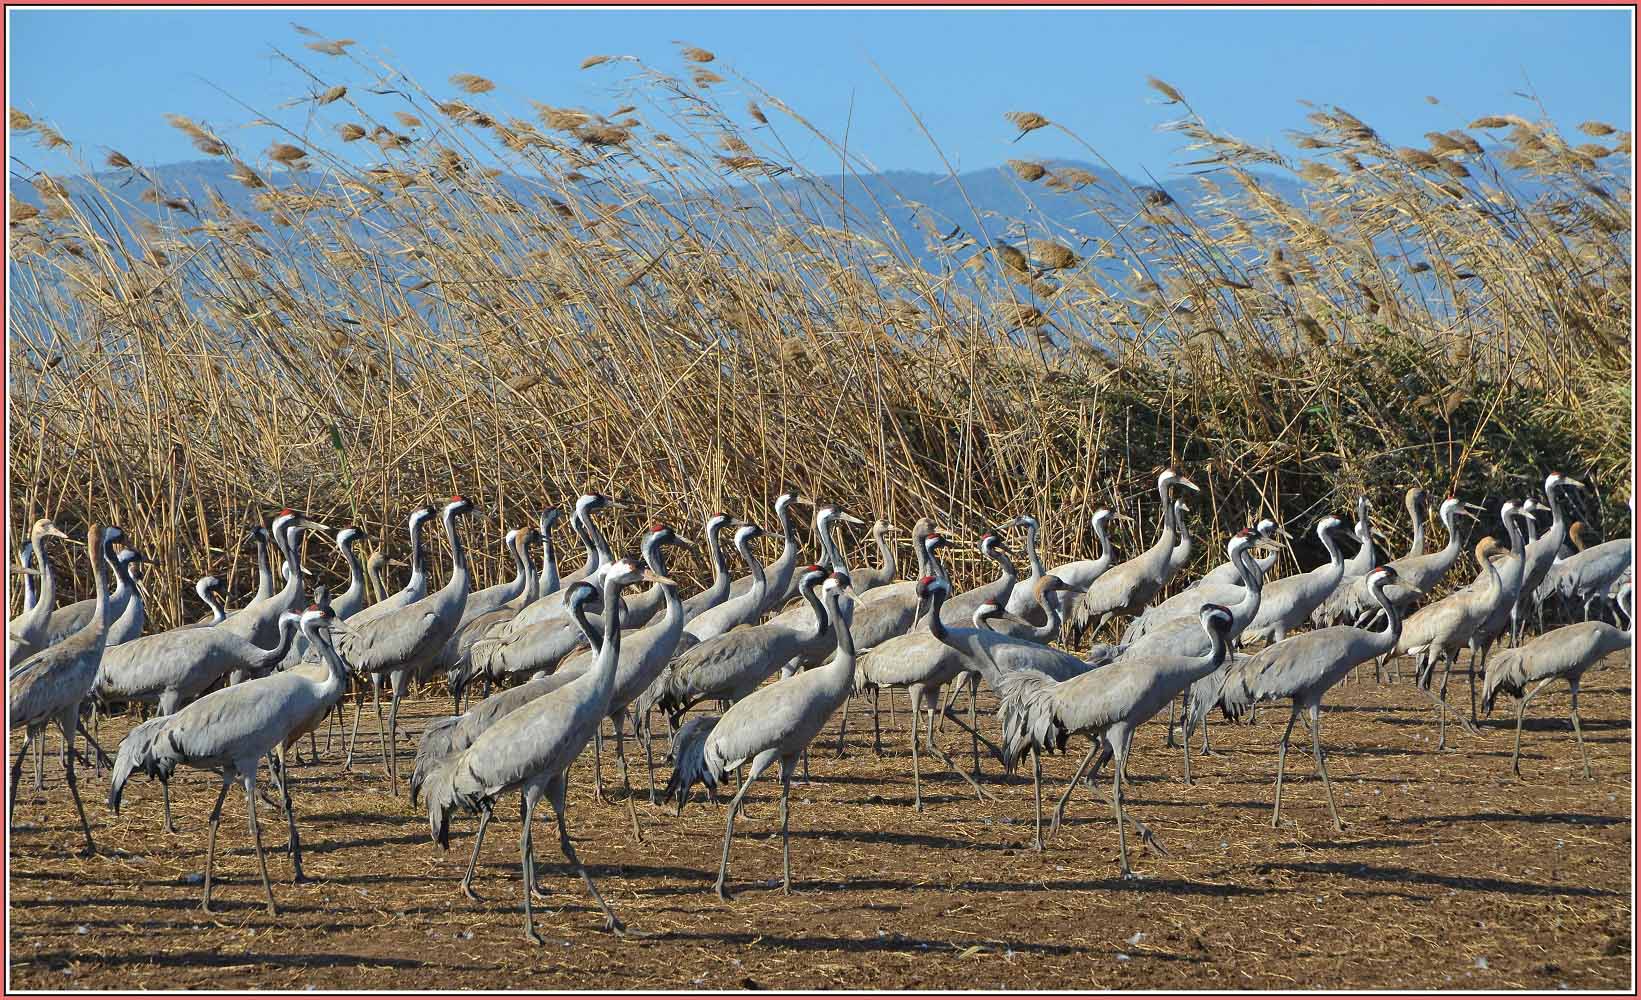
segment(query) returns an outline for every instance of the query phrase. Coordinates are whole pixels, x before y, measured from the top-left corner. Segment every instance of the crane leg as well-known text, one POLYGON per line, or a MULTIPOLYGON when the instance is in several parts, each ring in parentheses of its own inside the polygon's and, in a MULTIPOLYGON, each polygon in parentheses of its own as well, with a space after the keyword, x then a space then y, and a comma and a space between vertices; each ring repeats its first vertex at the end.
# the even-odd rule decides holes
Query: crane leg
POLYGON ((624 746, 624 722, 626 710, 622 709, 612 716, 615 733, 616 746, 623 790, 625 794, 635 843, 642 843, 642 837, 639 827, 634 794, 631 788, 624 746))
POLYGON ((8 787, 8 816, 14 823, 15 817, 15 802, 22 770, 30 748, 35 741, 35 732, 34 727, 26 727, 24 731, 24 742, 11 769, 10 780, 8 787))
POLYGON ((166 833, 174 835, 180 832, 173 821, 169 791, 169 780, 162 781, 162 798, 164 814, 164 829, 166 833))
POLYGON ((487 802, 481 806, 480 822, 475 836, 468 866, 460 885, 463 895, 470 900, 483 902, 482 898, 472 889, 472 882, 484 837, 493 815, 493 806, 487 802))
POLYGON ((1437 751, 1445 750, 1446 742, 1446 724, 1448 708, 1446 701, 1447 686, 1452 664, 1452 655, 1444 649, 1441 654, 1443 665, 1443 672, 1442 679, 1437 695, 1441 703, 1439 711, 1439 737, 1437 751))
POLYGON ((928 722, 926 747, 931 755, 947 768, 957 774, 967 782, 975 792, 979 801, 985 801, 988 797, 993 801, 997 801, 996 797, 983 788, 970 774, 955 765, 953 761, 941 750, 936 742, 934 733, 936 717, 935 711, 931 708, 928 722))
POLYGON ((38 791, 43 789, 43 783, 45 743, 45 735, 43 727, 38 734, 35 747, 34 776, 34 790, 38 791))
POLYGON ((1296 704, 1292 710, 1279 745, 1279 758, 1273 812, 1271 823, 1273 828, 1280 826, 1280 812, 1282 788, 1285 771, 1285 759, 1294 723, 1298 720, 1300 712, 1299 708, 1296 704))
POLYGON ((1516 716, 1516 729, 1511 764, 1513 772, 1518 779, 1522 777, 1519 768, 1519 756, 1522 728, 1525 711, 1528 704, 1539 691, 1549 683, 1550 679, 1545 679, 1526 692, 1518 704, 1516 716))
POLYGON ((775 758, 773 751, 764 751, 756 756, 751 763, 746 776, 743 780, 727 811, 725 836, 722 848, 720 870, 715 886, 716 893, 721 900, 728 902, 733 898, 726 887, 729 857, 735 817, 750 786, 775 758))
POLYGON ((1343 832, 1343 825, 1338 814, 1329 776, 1325 763, 1325 759, 1320 743, 1320 704, 1310 706, 1310 726, 1314 756, 1317 769, 1323 781, 1329 809, 1335 832, 1343 832))
POLYGON ((1050 836, 1056 833, 1063 819, 1066 806, 1078 782, 1089 768, 1091 762, 1095 762, 1096 755, 1104 752, 1099 763, 1095 763, 1095 770, 1109 757, 1109 751, 1103 740, 1097 738, 1091 741, 1090 747, 1057 803, 1050 825, 1050 836))
POLYGON ((1130 867, 1126 846, 1125 819, 1122 804, 1122 778, 1126 754, 1120 749, 1114 752, 1113 783, 1113 795, 1112 802, 1119 841, 1119 852, 1122 878, 1131 879, 1135 877, 1130 867))
POLYGON ((532 901, 535 882, 532 837, 532 827, 533 813, 540 796, 539 787, 531 785, 523 790, 523 821, 520 840, 521 875, 523 886, 524 936, 538 946, 544 943, 534 927, 532 901))
POLYGON ((260 834, 260 829, 256 815, 256 773, 254 770, 243 778, 248 810, 248 823, 253 840, 267 899, 267 908, 270 915, 277 915, 277 905, 273 896, 260 834))
POLYGON ((968 676, 969 697, 968 701, 969 713, 969 728, 971 735, 971 751, 974 777, 978 779, 981 775, 981 765, 980 756, 978 751, 979 741, 976 704, 979 682, 979 675, 971 672, 968 676))
POLYGON ((790 895, 791 891, 790 844, 789 831, 789 805, 791 778, 795 767, 795 761, 791 758, 783 758, 780 762, 781 795, 779 813, 783 851, 783 894, 790 895))
POLYGON ((66 750, 65 765, 65 776, 79 819, 85 842, 79 856, 88 857, 95 853, 95 847, 87 818, 78 791, 75 764, 74 735, 78 724, 79 706, 75 705, 57 721, 63 736, 66 750))
MULTIPOLYGON (((898 725, 896 718, 895 705, 895 690, 891 687, 888 692, 888 701, 889 723, 891 728, 898 725)), ((879 747, 879 754, 881 757, 881 747, 879 747)), ((877 711, 874 703, 874 713, 877 711)))
POLYGON ((283 761, 285 751, 281 748, 274 751, 281 762, 281 766, 273 773, 280 791, 288 827, 288 841, 293 867, 293 884, 301 884, 308 881, 302 870, 300 837, 294 815, 290 786, 293 779, 283 761))
POLYGON ((605 929, 618 935, 623 935, 625 926, 615 915, 599 892, 590 875, 579 860, 567 831, 565 816, 566 785, 562 773, 548 783, 547 795, 555 814, 559 835, 561 852, 581 876, 588 890, 605 914, 605 929))
POLYGON ((845 698, 841 712, 840 724, 838 732, 837 747, 835 754, 835 759, 843 759, 845 755, 844 750, 845 735, 847 727, 849 707, 853 700, 851 696, 845 698))
POLYGON ((603 739, 602 720, 594 736, 594 775, 593 798, 597 802, 603 805, 606 801, 603 792, 602 777, 601 751, 603 739))
MULTIPOLYGON (((648 778, 650 804, 656 804, 655 773, 652 742, 653 734, 650 714, 646 711, 642 720, 643 724, 643 741, 648 778)), ((634 715, 635 737, 637 734, 637 728, 640 721, 636 714, 634 715)))
POLYGON ((380 675, 372 674, 372 696, 378 721, 379 738, 382 755, 384 774, 391 777, 385 717, 382 712, 380 701, 380 695, 381 679, 380 675))
POLYGON ((393 695, 389 715, 387 752, 392 796, 397 797, 398 791, 397 746, 397 715, 400 703, 413 678, 409 671, 400 671, 393 675, 393 695))
POLYGON ((909 696, 913 718, 913 731, 911 737, 912 764, 914 784, 914 810, 921 812, 923 808, 920 789, 920 767, 918 749, 919 740, 916 723, 922 691, 921 686, 915 686, 909 689, 909 696))
POLYGON ((1570 682, 1571 694, 1571 720, 1583 763, 1583 775, 1586 780, 1593 780, 1587 749, 1582 733, 1581 721, 1578 708, 1579 681, 1573 678, 1570 682))
POLYGON ((211 893, 217 835, 220 823, 222 807, 228 790, 232 782, 230 776, 225 772, 219 794, 209 817, 209 826, 207 856, 203 882, 203 891, 201 908, 204 912, 211 913, 211 893))
POLYGON ((102 766, 112 766, 113 761, 82 723, 78 725, 78 733, 85 738, 88 744, 92 748, 97 764, 99 777, 102 766))
MULTIPOLYGON (((878 704, 882 689, 874 687, 872 699, 873 743, 876 756, 881 758, 883 751, 881 737, 879 708, 878 704)), ((894 698, 892 687, 889 692, 889 701, 891 708, 891 727, 893 726, 892 709, 894 698)))
POLYGON ((1044 843, 1042 829, 1041 767, 1038 749, 1034 744, 1030 750, 1033 767, 1034 801, 1035 839, 1034 846, 1037 853, 1042 853, 1044 849, 1044 843))
MULTIPOLYGON (((1165 747, 1172 748, 1178 746, 1175 734, 1178 709, 1173 699, 1169 700, 1170 716, 1165 738, 1165 747)), ((1188 763, 1186 782, 1189 784, 1188 763)))
POLYGON ((351 731, 346 739, 345 756, 343 770, 347 771, 351 769, 351 764, 356 744, 359 722, 362 715, 364 698, 364 693, 362 689, 357 692, 355 700, 355 712, 351 731))

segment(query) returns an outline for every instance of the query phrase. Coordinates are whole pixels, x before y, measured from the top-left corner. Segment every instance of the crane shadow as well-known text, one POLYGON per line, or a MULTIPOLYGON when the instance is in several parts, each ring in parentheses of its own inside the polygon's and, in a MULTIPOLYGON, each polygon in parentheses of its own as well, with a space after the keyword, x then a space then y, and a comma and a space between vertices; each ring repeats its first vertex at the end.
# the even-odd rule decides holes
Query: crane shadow
MULTIPOLYGON (((966 945, 959 942, 919 938, 898 933, 884 933, 874 937, 806 936, 788 936, 752 933, 667 931, 654 934, 649 940, 661 941, 697 942, 727 946, 758 946, 772 949, 805 952, 841 951, 851 953, 905 953, 920 954, 961 952, 966 945)), ((1027 942, 1009 942, 1008 948, 1016 953, 1046 956, 1075 956, 1097 954, 1105 951, 1074 946, 1027 942)), ((994 947, 996 942, 980 942, 994 947)))
POLYGON ((864 831, 811 829, 813 830, 791 830, 791 839, 830 840, 869 844, 886 843, 900 846, 973 851, 1017 850, 1017 846, 946 837, 928 834, 900 833, 885 831, 864 831))
POLYGON ((1521 813, 1479 812, 1477 813, 1410 817, 1393 822, 1412 826, 1439 823, 1488 822, 1507 822, 1604 827, 1630 824, 1631 820, 1627 817, 1598 815, 1585 813, 1521 813))
POLYGON ((1477 892, 1493 892, 1525 896, 1571 896, 1585 898, 1605 898, 1626 895, 1613 890, 1586 887, 1558 885, 1484 877, 1453 876, 1424 872, 1401 866, 1373 866, 1350 862, 1293 862, 1289 863, 1259 863, 1248 868, 1256 874, 1275 872, 1306 874, 1339 875, 1358 880, 1390 882, 1402 885, 1418 885, 1477 892))
MULTIPOLYGON (((161 952, 147 949, 139 951, 98 953, 97 963, 108 966, 154 966, 184 968, 238 968, 260 966, 303 968, 383 967, 397 969, 417 969, 433 967, 473 972, 493 971, 493 966, 451 965, 442 958, 436 962, 378 955, 358 955, 343 953, 307 952, 286 954, 261 952, 250 954, 202 950, 161 952)), ((48 967, 66 966, 84 960, 84 955, 73 952, 42 952, 19 964, 42 964, 48 967)))

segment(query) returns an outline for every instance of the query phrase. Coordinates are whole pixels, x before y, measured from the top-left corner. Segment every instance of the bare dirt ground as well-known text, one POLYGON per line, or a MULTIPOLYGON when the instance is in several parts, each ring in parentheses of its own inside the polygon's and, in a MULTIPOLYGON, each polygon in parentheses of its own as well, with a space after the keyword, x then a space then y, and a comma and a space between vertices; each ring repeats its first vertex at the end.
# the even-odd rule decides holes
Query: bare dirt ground
MULTIPOLYGON (((267 915, 239 792, 230 793, 220 836, 214 917, 197 909, 215 777, 190 771, 174 781, 178 836, 161 831, 159 787, 134 777, 121 817, 105 809, 108 776, 81 778, 100 852, 86 860, 54 751, 43 794, 25 776, 10 859, 11 986, 22 989, 313 988, 423 989, 1180 988, 1624 989, 1631 985, 1633 787, 1630 665, 1618 656, 1588 677, 1581 704, 1595 781, 1583 781, 1563 687, 1534 700, 1524 740, 1522 782, 1508 772, 1513 705, 1501 705, 1479 738, 1457 733, 1453 752, 1437 753, 1434 713, 1409 687, 1351 683, 1336 690, 1322 727, 1346 832, 1333 834, 1305 739, 1289 755, 1282 830, 1268 822, 1283 706, 1265 709, 1254 726, 1213 725, 1216 759, 1195 762, 1196 785, 1182 784, 1178 750, 1164 750, 1162 723, 1146 725, 1135 740, 1129 805, 1171 852, 1165 858, 1130 846, 1138 880, 1119 880, 1110 807, 1079 789, 1067 824, 1039 855, 1033 851, 1030 773, 1001 780, 994 760, 984 769, 1001 802, 979 804, 963 782, 925 762, 925 813, 913 812, 905 736, 896 731, 878 759, 856 705, 846 759, 815 752, 812 784, 793 786, 794 895, 782 895, 775 780, 753 790, 733 848, 729 905, 713 897, 724 810, 696 800, 676 819, 668 806, 639 805, 644 843, 633 844, 624 803, 591 801, 590 753, 573 769, 569 822, 578 850, 631 932, 625 942, 607 934, 581 883, 561 865, 548 809, 537 814, 538 869, 552 894, 537 906, 544 948, 522 940, 517 811, 504 803, 485 843, 475 887, 488 903, 466 901, 457 890, 475 823, 461 818, 447 854, 429 842, 426 814, 390 797, 371 733, 364 763, 343 772, 339 744, 318 763, 293 768, 308 884, 293 886, 280 813, 259 807, 280 916, 267 915)), ((1086 744, 1045 763, 1050 808, 1086 744)), ((411 734, 449 705, 431 694, 406 705, 411 734)), ((967 762, 968 736, 948 723, 942 743, 967 762)), ((130 718, 102 723, 110 751, 130 718)), ((1460 679, 1451 700, 1468 700, 1460 679)))

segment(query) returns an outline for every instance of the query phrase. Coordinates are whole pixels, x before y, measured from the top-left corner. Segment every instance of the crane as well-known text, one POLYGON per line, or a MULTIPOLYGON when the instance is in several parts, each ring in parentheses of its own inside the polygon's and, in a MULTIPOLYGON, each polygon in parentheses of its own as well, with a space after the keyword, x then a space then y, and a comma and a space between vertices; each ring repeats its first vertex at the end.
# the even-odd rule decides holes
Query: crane
POLYGON ((282 759, 289 746, 312 729, 337 702, 345 690, 348 668, 330 642, 330 632, 346 630, 328 609, 311 605, 303 614, 283 613, 279 624, 282 630, 292 618, 323 657, 323 665, 305 664, 214 691, 170 716, 159 717, 134 729, 122 743, 107 805, 118 814, 125 784, 137 768, 167 781, 180 765, 218 773, 223 781, 209 819, 210 826, 201 909, 210 912, 217 833, 224 799, 236 779, 243 784, 252 835, 270 914, 277 914, 256 814, 257 776, 261 759, 272 752, 282 764, 271 771, 281 791, 288 824, 295 881, 302 882, 300 843, 290 796, 290 774, 282 759))
POLYGON ((858 595, 895 583, 898 567, 895 547, 888 536, 899 530, 887 520, 880 518, 875 520, 871 528, 871 535, 880 555, 880 565, 876 567, 862 567, 851 576, 858 595))
POLYGON ((729 574, 720 539, 721 532, 734 521, 727 513, 717 512, 706 519, 704 531, 708 557, 713 573, 712 581, 707 587, 684 601, 685 621, 692 620, 708 609, 716 607, 724 602, 732 592, 732 579, 729 574))
POLYGON ((1172 491, 1178 487, 1200 492, 1199 487, 1172 469, 1166 469, 1157 478, 1157 489, 1163 508, 1163 528, 1155 542, 1143 553, 1106 571, 1087 590, 1077 602, 1077 614, 1072 625, 1079 630, 1092 620, 1096 632, 1107 620, 1120 615, 1132 615, 1144 608, 1167 582, 1170 574, 1170 557, 1181 536, 1182 529, 1178 511, 1173 504, 1172 491))
POLYGON ((1329 555, 1329 561, 1307 572, 1285 577, 1271 582, 1263 588, 1259 613, 1243 632, 1249 640, 1280 641, 1310 618, 1312 614, 1340 585, 1345 571, 1345 561, 1337 543, 1337 536, 1344 533, 1344 521, 1329 514, 1315 524, 1315 533, 1329 555))
POLYGON ((360 622, 356 618, 338 638, 337 651, 349 665, 364 674, 391 677, 393 688, 384 758, 394 796, 398 790, 398 772, 396 760, 397 711, 411 680, 423 665, 439 654, 457 626, 470 589, 470 576, 465 550, 455 519, 474 510, 474 503, 457 494, 444 506, 441 517, 451 551, 451 574, 445 586, 421 600, 360 622))
POLYGON ((1421 486, 1416 484, 1407 490, 1404 496, 1404 506, 1410 518, 1411 532, 1409 548, 1402 558, 1407 559, 1416 558, 1424 555, 1426 537, 1425 526, 1429 513, 1427 493, 1421 486))
POLYGON ((1565 680, 1570 687, 1572 727, 1582 756, 1584 779, 1592 780, 1587 749, 1584 743, 1578 708, 1578 696, 1582 676, 1587 670, 1612 653, 1631 648, 1634 642, 1633 589, 1626 587, 1619 595, 1630 623, 1622 630, 1603 621, 1586 621, 1545 632, 1534 639, 1501 653, 1486 671, 1482 703, 1483 714, 1490 715, 1498 693, 1503 692, 1518 698, 1514 743, 1511 764, 1514 774, 1520 779, 1519 758, 1523 718, 1528 702, 1555 679, 1565 680))
POLYGON ((1525 599, 1536 592, 1547 575, 1567 537, 1567 515, 1564 498, 1560 491, 1564 489, 1583 488, 1583 483, 1553 471, 1544 481, 1544 490, 1552 512, 1552 524, 1550 529, 1530 544, 1526 549, 1518 593, 1513 597, 1509 624, 1513 644, 1519 644, 1521 625, 1521 612, 1525 599))
POLYGON ((1280 742, 1272 827, 1279 826, 1285 760, 1294 723, 1307 711, 1315 766, 1323 781, 1334 831, 1341 832, 1342 828, 1320 742, 1321 707, 1324 696, 1357 665, 1394 650, 1403 628, 1400 612, 1386 593, 1387 585, 1396 582, 1398 574, 1392 567, 1378 567, 1367 574, 1368 588, 1388 619, 1381 630, 1371 631, 1351 625, 1338 625, 1301 634, 1268 646, 1225 671, 1223 689, 1217 697, 1229 717, 1238 718, 1259 701, 1291 700, 1291 714, 1280 742))
POLYGON ((39 562, 40 590, 32 605, 8 623, 8 671, 44 647, 56 598, 55 575, 44 543, 47 538, 72 539, 48 518, 40 518, 31 527, 29 550, 39 562))
POLYGON ((533 598, 540 599, 557 592, 562 587, 557 564, 556 551, 551 537, 552 529, 563 516, 561 510, 555 507, 548 507, 540 513, 538 523, 538 539, 542 547, 540 568, 536 576, 536 588, 533 598))
MULTIPOLYGON (((1483 585, 1467 587, 1422 608, 1407 619, 1396 647, 1396 653, 1414 656, 1417 670, 1417 688, 1428 691, 1436 663, 1443 663, 1442 685, 1437 695, 1440 732, 1437 750, 1444 749, 1447 716, 1446 689, 1451 667, 1459 646, 1471 642, 1490 614, 1504 588, 1500 572, 1485 556, 1487 539, 1477 545, 1477 558, 1487 576, 1483 585)), ((1521 526, 1518 522, 1518 506, 1512 501, 1507 501, 1501 506, 1500 515, 1511 538, 1512 551, 1518 558, 1523 551, 1521 526)), ((1476 732, 1469 722, 1455 713, 1456 719, 1470 732, 1476 732)), ((1472 658, 1476 649, 1472 643, 1472 658)))
POLYGON ((783 848, 783 892, 791 893, 789 805, 791 779, 800 757, 848 695, 856 664, 856 650, 851 640, 847 607, 839 603, 852 581, 842 569, 834 570, 823 586, 825 614, 835 625, 836 654, 820 668, 796 674, 752 693, 730 707, 715 723, 690 728, 688 742, 675 745, 675 767, 665 794, 678 797, 680 806, 697 780, 714 790, 731 772, 747 763, 746 775, 728 807, 720 869, 714 889, 721 900, 731 899, 726 884, 735 817, 751 785, 771 764, 779 762, 781 786, 780 813, 783 848))
MULTIPOLYGON (((760 616, 783 605, 796 594, 795 570, 799 564, 800 548, 796 533, 796 524, 789 509, 795 504, 812 502, 788 490, 776 498, 773 507, 782 530, 783 548, 776 560, 764 568, 766 580, 765 597, 756 614, 760 616)), ((733 581, 729 598, 739 597, 753 587, 754 578, 750 573, 733 581)))
MULTIPOLYGON (((1000 698, 999 715, 1004 734, 1003 754, 1005 767, 1011 770, 1027 752, 1033 757, 1034 786, 1040 794, 1040 753, 1060 750, 1073 733, 1097 734, 1099 739, 1084 758, 1057 807, 1051 832, 1058 827, 1069 794, 1098 751, 1101 756, 1090 778, 1107 759, 1113 761, 1113 809, 1116 821, 1123 878, 1134 878, 1127 856, 1125 826, 1130 821, 1147 844, 1161 851, 1160 844, 1146 826, 1126 816, 1122 804, 1122 779, 1133 731, 1194 682, 1212 672, 1228 656, 1232 614, 1221 606, 1204 604, 1198 621, 1211 640, 1208 656, 1181 657, 1162 654, 1129 657, 1062 682, 1034 670, 1001 670, 980 630, 948 630, 931 616, 931 625, 936 637, 954 646, 975 664, 1000 698)), ((931 599, 938 600, 942 582, 929 579, 931 599)), ((1037 844, 1042 845, 1040 796, 1037 807, 1037 844)))
POLYGON ((65 761, 66 776, 85 840, 82 856, 94 854, 95 846, 79 795, 74 767, 74 739, 78 729, 81 705, 91 689, 101 662, 110 615, 108 570, 115 557, 113 545, 125 536, 119 527, 93 524, 88 527, 86 544, 95 582, 94 609, 89 621, 78 631, 22 661, 8 677, 8 726, 25 731, 23 745, 11 770, 8 809, 9 816, 15 817, 15 799, 22 767, 31 743, 42 737, 45 724, 56 721, 67 749, 65 761))
MULTIPOLYGON (((535 930, 531 898, 536 885, 531 833, 534 811, 545 794, 557 818, 561 850, 604 912, 606 929, 620 934, 624 929, 577 858, 565 824, 566 772, 608 714, 622 642, 619 599, 622 588, 646 580, 661 582, 657 576, 629 558, 613 561, 601 578, 602 600, 607 623, 595 668, 572 683, 539 697, 507 715, 430 775, 425 786, 432 837, 442 847, 448 847, 448 819, 454 809, 480 813, 481 837, 498 797, 516 789, 522 793, 524 814, 520 848, 523 883, 525 937, 540 946, 542 940, 535 930)), ((567 605, 573 616, 584 616, 592 585, 583 580, 565 592, 567 605)))

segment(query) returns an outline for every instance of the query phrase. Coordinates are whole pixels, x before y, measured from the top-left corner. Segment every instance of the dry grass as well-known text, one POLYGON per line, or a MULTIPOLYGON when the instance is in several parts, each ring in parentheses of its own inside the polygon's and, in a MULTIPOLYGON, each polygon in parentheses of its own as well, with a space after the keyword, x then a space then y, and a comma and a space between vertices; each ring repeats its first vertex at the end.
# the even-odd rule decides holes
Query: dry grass
MULTIPOLYGON (((1405 687, 1347 683, 1335 692, 1322 726, 1346 832, 1333 835, 1308 754, 1291 753, 1283 814, 1296 825, 1274 831, 1268 817, 1282 707, 1266 710, 1253 728, 1213 725, 1218 759, 1195 762, 1196 786, 1180 783, 1177 752, 1163 749, 1160 721, 1137 735, 1129 807, 1156 832, 1172 856, 1133 855, 1140 881, 1119 880, 1109 807, 1079 791, 1065 826, 1040 858, 1031 849, 1030 778, 993 786, 1002 801, 978 807, 955 776, 926 774, 927 811, 914 813, 904 735, 888 732, 887 757, 875 758, 856 706, 847 758, 816 749, 811 786, 794 785, 794 896, 782 896, 774 782, 754 789, 731 856, 732 905, 712 896, 723 810, 695 802, 679 817, 639 802, 645 843, 633 846, 624 805, 591 802, 589 753, 572 771, 569 821, 579 852, 634 935, 626 944, 607 936, 581 885, 559 865, 549 819, 536 829, 541 876, 550 893, 536 914, 547 947, 526 946, 520 934, 516 812, 505 802, 486 840, 472 904, 457 891, 474 823, 460 819, 448 854, 430 844, 425 815, 392 798, 374 758, 343 774, 337 749, 292 772, 310 885, 292 886, 278 811, 260 808, 281 917, 266 915, 239 794, 230 796, 220 836, 216 917, 197 911, 207 816, 216 786, 212 777, 185 771, 175 781, 179 836, 161 834, 158 787, 134 778, 118 819, 99 804, 108 780, 81 774, 101 854, 81 861, 78 828, 53 756, 43 799, 24 788, 11 864, 11 979, 14 988, 727 989, 758 988, 1097 989, 1625 989, 1631 969, 1633 786, 1628 665, 1620 656, 1589 676, 1580 703, 1596 781, 1582 781, 1562 689, 1534 701, 1524 743, 1523 783, 1509 778, 1510 710, 1440 755, 1428 704, 1405 687)), ((406 702, 412 734, 448 706, 443 697, 406 702)), ((1045 762, 1052 795, 1057 795, 1076 760, 1061 756, 1045 762)), ((948 725, 944 747, 966 761, 967 743, 948 725)), ((102 734, 111 741, 130 721, 112 718, 102 734)))
MULTIPOLYGON (((1622 531, 1621 484, 1629 481, 1631 196, 1627 156, 1597 156, 1543 122, 1502 115, 1476 121, 1490 152, 1465 130, 1432 134, 1430 150, 1397 150, 1343 109, 1316 110, 1295 137, 1307 156, 1296 161, 1212 131, 1177 89, 1157 80, 1191 160, 1212 169, 1208 200, 1183 206, 1162 189, 1106 190, 1080 168, 1046 170, 1039 180, 1114 227, 1113 239, 1090 239, 1035 212, 1020 220, 926 219, 939 266, 927 267, 898 238, 837 221, 910 207, 846 203, 784 151, 811 123, 705 50, 686 47, 676 74, 621 55, 589 57, 624 105, 611 115, 538 103, 535 121, 505 111, 506 82, 462 72, 431 91, 404 79, 384 94, 359 44, 337 39, 286 55, 308 121, 299 135, 248 109, 248 125, 169 119, 202 153, 227 160, 274 222, 264 228, 210 195, 198 202, 161 189, 124 156, 82 195, 14 165, 42 202, 32 215, 13 202, 11 276, 12 503, 20 525, 45 512, 68 524, 94 516, 117 522, 166 568, 149 580, 151 613, 164 626, 194 614, 187 582, 209 570, 246 588, 243 524, 287 504, 399 547, 409 506, 460 489, 501 515, 482 540, 483 576, 496 576, 500 531, 589 487, 641 500, 622 538, 653 516, 689 526, 716 508, 758 517, 787 485, 907 524, 933 510, 967 531, 1028 510, 1044 522, 1051 558, 1088 550, 1087 514, 1103 503, 1137 511, 1156 465, 1179 463, 1209 490, 1197 515, 1214 540, 1270 510, 1302 526, 1363 488, 1384 500, 1415 480, 1474 499, 1524 491, 1555 464, 1599 485, 1610 535, 1622 531), (1307 181, 1303 204, 1273 194, 1253 171, 1286 172, 1307 181), (113 222, 121 205, 149 203, 155 218, 130 231, 113 222)), ((1043 128, 1071 131, 1070 109, 1042 108, 999 123, 999 150, 1025 154, 1043 128)), ((50 149, 69 142, 45 122, 13 110, 10 127, 50 149)), ((1630 135, 1587 122, 1582 137, 1627 151, 1630 135)), ((1029 198, 1039 163, 1011 161, 1029 198)), ((836 145, 849 171, 869 169, 855 149, 836 145)))

